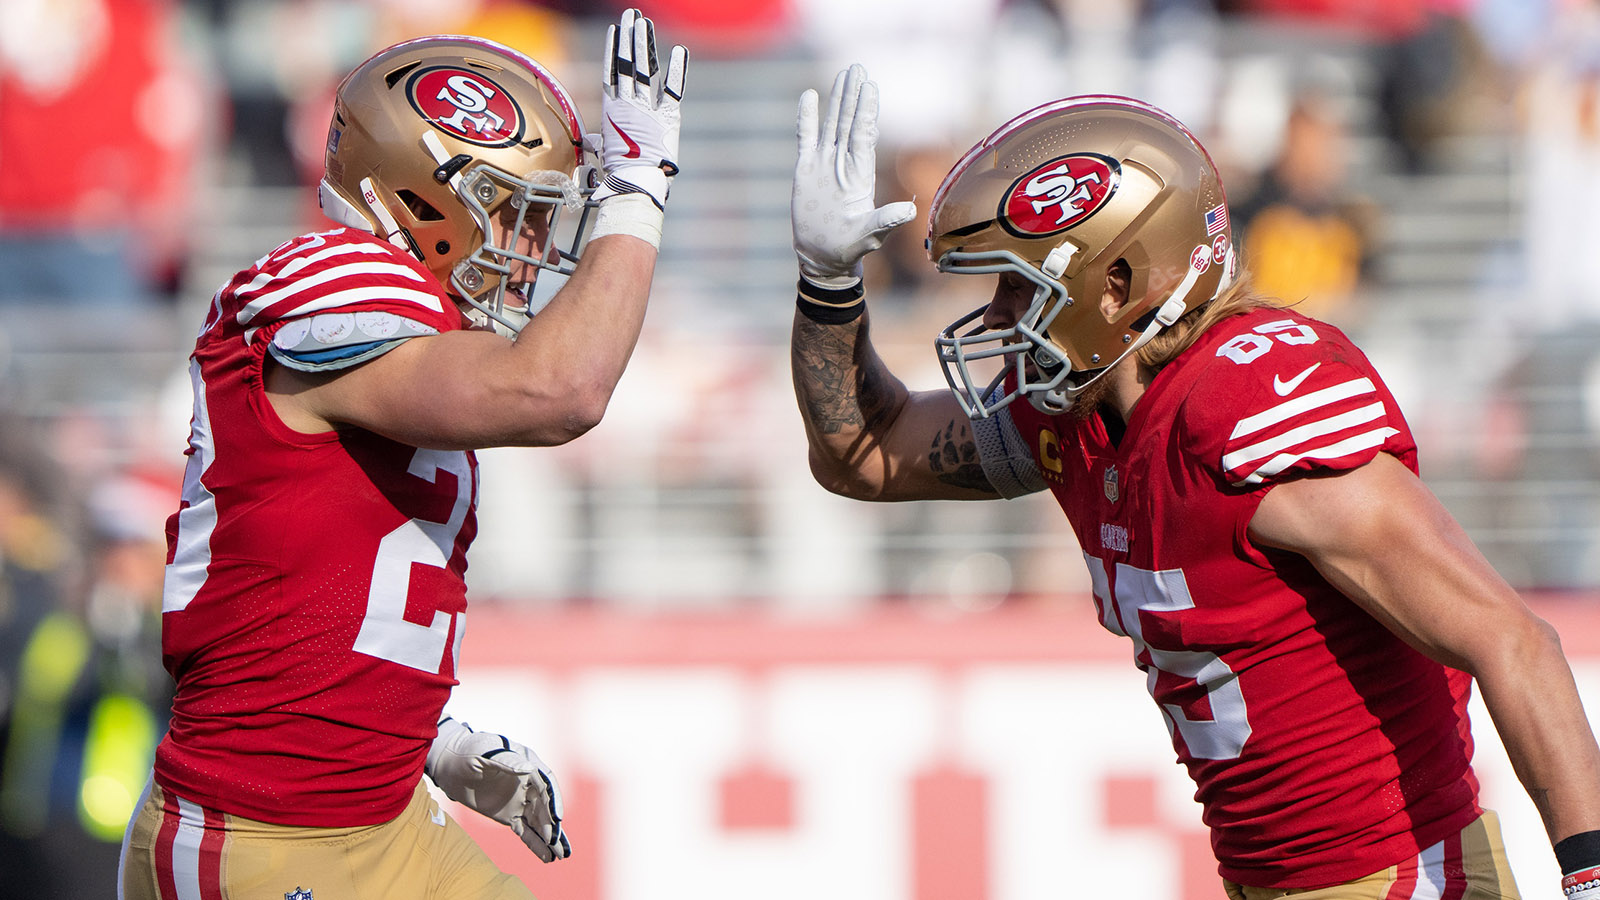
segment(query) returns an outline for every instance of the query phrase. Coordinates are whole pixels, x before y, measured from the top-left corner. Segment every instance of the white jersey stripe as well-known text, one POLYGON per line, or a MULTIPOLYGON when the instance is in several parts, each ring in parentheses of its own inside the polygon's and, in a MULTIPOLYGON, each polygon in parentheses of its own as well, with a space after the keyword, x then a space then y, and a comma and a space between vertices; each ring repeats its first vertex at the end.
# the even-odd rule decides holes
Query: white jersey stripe
MULTIPOLYGON (((339 306, 377 299, 412 301, 435 311, 444 311, 436 294, 428 292, 381 286, 348 289, 312 301, 287 311, 276 319, 281 321, 339 306)), ((246 328, 243 333, 244 342, 251 345, 259 328, 246 328)))
POLYGON ((1445 847, 1442 841, 1423 850, 1417 857, 1418 868, 1415 887, 1411 895, 1412 900, 1442 900, 1449 881, 1445 872, 1445 847))
MULTIPOLYGON (((236 315, 236 320, 240 325, 247 326, 265 310, 273 305, 307 291, 342 279, 366 276, 398 276, 410 281, 422 283, 423 278, 405 264, 368 261, 361 261, 338 266, 311 276, 294 278, 288 286, 261 296, 244 305, 236 315)), ((434 295, 424 292, 414 292, 429 299, 427 305, 435 311, 442 311, 442 307, 434 295)))
POLYGON ((1230 436, 1230 440, 1245 436, 1308 411, 1354 396, 1375 392, 1372 380, 1364 377, 1327 388, 1285 402, 1239 421, 1230 436))
POLYGON ((1110 599, 1112 595, 1104 562, 1099 558, 1085 551, 1083 555, 1090 573, 1092 595, 1098 602, 1100 609, 1100 622, 1107 631, 1120 636, 1127 636, 1116 619, 1115 603, 1110 599))
POLYGON ((372 300, 400 300, 413 302, 436 312, 443 312, 443 306, 438 294, 424 290, 413 290, 382 285, 346 289, 303 304, 284 313, 280 318, 286 319, 343 305, 372 300))
POLYGON ((1326 446, 1309 450, 1296 454, 1281 454, 1258 468, 1248 476, 1232 483, 1238 486, 1260 484, 1267 478, 1280 473, 1301 459, 1335 459, 1376 446, 1380 446, 1390 437, 1399 433, 1397 429, 1388 426, 1366 432, 1326 446))
POLYGON ((238 297, 258 292, 280 276, 275 272, 260 272, 249 281, 237 287, 234 292, 238 297))
MULTIPOLYGON (((364 244, 345 244, 325 248, 309 255, 292 257, 287 264, 273 273, 261 273, 268 276, 268 280, 289 278, 308 266, 331 258, 353 254, 388 256, 392 253, 391 249, 383 246, 364 244)), ((404 273, 413 280, 423 280, 416 273, 407 268, 404 273)), ((257 283, 259 276, 251 290, 260 290, 267 282, 257 283)), ((247 291, 240 290, 241 296, 247 291)))
MULTIPOLYGON (((443 311, 437 296, 429 292, 382 286, 347 289, 309 302, 288 311, 276 318, 280 321, 343 305, 363 302, 367 300, 398 300, 411 301, 439 312, 443 311)), ((259 328, 246 328, 242 334, 246 344, 252 343, 259 328)))
POLYGON ((290 261, 289 265, 284 267, 282 274, 286 275, 298 270, 307 264, 336 256, 354 253, 387 256, 393 253, 393 247, 383 244, 343 244, 326 247, 308 255, 300 256, 306 249, 313 249, 324 244, 320 242, 309 242, 297 248, 295 253, 287 256, 290 261))
MULTIPOLYGON (((254 262, 252 269, 264 269, 273 261, 291 260, 285 267, 268 271, 261 271, 250 281, 234 289, 237 295, 246 295, 258 291, 277 278, 285 277, 296 272, 310 262, 327 257, 329 251, 323 250, 308 257, 301 257, 306 251, 324 247, 327 243, 320 233, 308 239, 298 239, 285 244, 254 262)), ((339 253, 349 252, 387 254, 385 248, 369 245, 338 245, 331 249, 339 253)))
POLYGON ((227 285, 225 285, 214 293, 209 310, 196 336, 197 340, 222 320, 222 304, 227 285))
POLYGON ((1239 449, 1224 455, 1221 462, 1224 470, 1232 470, 1254 460, 1274 454, 1307 440, 1358 426, 1385 417, 1386 413, 1382 402, 1377 402, 1324 419, 1313 421, 1254 444, 1239 449))
POLYGON ((194 408, 190 439, 192 451, 185 467, 182 497, 186 505, 179 511, 173 560, 165 568, 162 613, 184 610, 205 583, 211 558, 210 539, 217 525, 218 517, 214 496, 203 480, 215 457, 215 447, 205 383, 197 360, 191 359, 190 374, 194 399, 194 408))
POLYGON ((180 797, 174 797, 180 809, 180 821, 177 827, 172 846, 172 868, 176 892, 179 900, 203 900, 201 891, 199 867, 201 844, 205 834, 205 814, 203 808, 180 797))

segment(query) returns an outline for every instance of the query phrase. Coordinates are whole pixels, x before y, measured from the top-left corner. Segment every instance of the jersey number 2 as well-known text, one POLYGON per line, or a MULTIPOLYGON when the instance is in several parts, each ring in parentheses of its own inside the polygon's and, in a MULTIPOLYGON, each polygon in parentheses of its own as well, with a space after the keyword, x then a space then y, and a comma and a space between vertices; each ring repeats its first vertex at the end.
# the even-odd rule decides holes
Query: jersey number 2
POLYGON ((1175 729, 1194 758, 1221 760, 1238 758, 1252 731, 1237 674, 1216 654, 1204 651, 1163 649, 1151 646, 1145 639, 1141 615, 1158 616, 1179 615, 1195 606, 1181 569, 1149 571, 1118 563, 1116 567, 1116 590, 1113 598, 1103 560, 1085 553, 1095 594, 1102 604, 1102 624, 1112 632, 1132 639, 1137 664, 1147 672, 1147 688, 1165 713, 1170 731, 1175 729), (1211 713, 1211 719, 1190 718, 1178 704, 1160 703, 1156 684, 1163 673, 1198 685, 1205 690, 1211 713))
POLYGON ((354 651, 427 672, 442 672, 444 650, 455 619, 455 636, 451 658, 457 663, 464 629, 464 613, 447 613, 434 609, 431 624, 424 625, 404 619, 413 563, 446 568, 472 500, 473 480, 469 459, 465 453, 418 449, 408 469, 409 474, 433 483, 441 471, 454 475, 458 488, 448 522, 441 523, 412 518, 386 535, 380 542, 372 576, 365 616, 353 647, 354 651))

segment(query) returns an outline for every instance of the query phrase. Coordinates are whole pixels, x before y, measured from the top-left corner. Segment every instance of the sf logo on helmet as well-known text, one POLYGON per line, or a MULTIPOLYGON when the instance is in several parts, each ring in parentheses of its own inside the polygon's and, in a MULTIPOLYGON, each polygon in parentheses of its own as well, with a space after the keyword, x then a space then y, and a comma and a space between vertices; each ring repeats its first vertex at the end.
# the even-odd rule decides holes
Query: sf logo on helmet
POLYGON ((1105 204, 1116 189, 1120 173, 1120 164, 1110 157, 1084 153, 1055 158, 1032 169, 1014 183, 1001 202, 999 218, 1006 230, 1021 237, 1041 237, 1061 232, 1086 219, 1105 204))
POLYGON ((481 74, 454 67, 440 67, 423 70, 413 75, 408 83, 408 95, 412 106, 435 126, 462 140, 489 147, 504 147, 517 142, 522 137, 523 119, 520 109, 508 92, 481 74))

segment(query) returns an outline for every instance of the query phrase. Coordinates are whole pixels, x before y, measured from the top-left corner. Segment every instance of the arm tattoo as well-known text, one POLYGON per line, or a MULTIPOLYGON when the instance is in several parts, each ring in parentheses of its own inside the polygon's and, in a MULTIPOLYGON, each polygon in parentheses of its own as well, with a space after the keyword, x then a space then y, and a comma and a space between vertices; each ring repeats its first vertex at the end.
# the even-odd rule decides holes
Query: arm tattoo
POLYGON ((941 482, 955 486, 994 494, 994 490, 979 461, 977 445, 968 424, 952 419, 943 430, 935 434, 929 451, 928 462, 930 468, 941 482))
POLYGON ((793 372, 804 413, 820 434, 838 434, 847 430, 870 428, 884 419, 892 410, 894 398, 892 385, 866 338, 864 318, 849 326, 829 325, 798 317, 793 340, 793 372))

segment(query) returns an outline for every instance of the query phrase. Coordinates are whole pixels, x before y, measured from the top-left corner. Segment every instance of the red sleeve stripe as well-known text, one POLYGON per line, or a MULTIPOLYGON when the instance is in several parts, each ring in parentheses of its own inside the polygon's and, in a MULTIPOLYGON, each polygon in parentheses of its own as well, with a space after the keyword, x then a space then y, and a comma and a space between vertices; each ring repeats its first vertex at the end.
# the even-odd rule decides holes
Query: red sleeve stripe
POLYGON ((385 256, 393 255, 393 249, 387 245, 371 243, 343 244, 326 245, 321 242, 308 242, 293 247, 290 251, 274 257, 278 263, 286 263, 276 270, 278 275, 285 276, 292 274, 307 266, 335 257, 353 254, 385 256), (316 252, 306 253, 312 250, 316 252))
POLYGON ((1373 383, 1369 378, 1362 377, 1310 393, 1274 406, 1262 412, 1240 420, 1230 436, 1230 440, 1240 438, 1307 412, 1356 396, 1376 392, 1373 383))
POLYGON ((1394 428, 1385 426, 1349 437, 1331 444, 1294 453, 1279 454, 1244 477, 1233 482, 1236 487, 1264 483, 1267 478, 1278 474, 1303 459, 1332 460, 1347 457, 1375 447, 1381 447, 1388 438, 1400 432, 1394 428))
POLYGON ((388 256, 391 251, 384 246, 375 244, 340 244, 329 247, 321 235, 317 235, 315 240, 308 240, 287 244, 257 262, 254 267, 260 270, 252 280, 234 289, 237 295, 248 295, 257 292, 276 279, 285 278, 298 272, 307 266, 336 256, 355 254, 388 256), (322 248, 314 253, 302 256, 305 251, 322 248))

